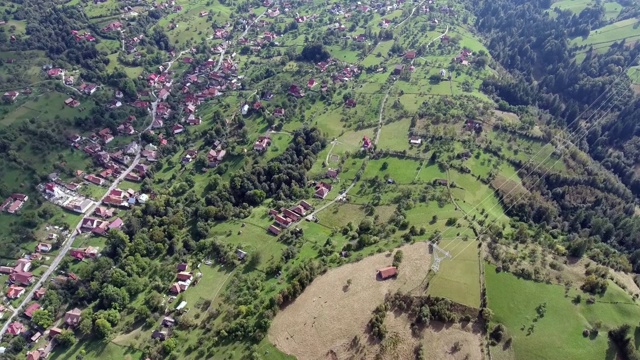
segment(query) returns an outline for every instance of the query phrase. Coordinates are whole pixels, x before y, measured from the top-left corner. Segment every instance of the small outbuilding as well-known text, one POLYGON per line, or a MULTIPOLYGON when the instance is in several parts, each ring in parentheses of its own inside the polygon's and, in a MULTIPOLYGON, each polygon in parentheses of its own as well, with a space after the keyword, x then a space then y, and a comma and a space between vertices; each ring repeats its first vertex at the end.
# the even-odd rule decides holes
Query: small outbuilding
POLYGON ((397 268, 393 266, 389 266, 391 267, 386 267, 378 270, 377 272, 377 276, 379 280, 385 280, 394 277, 396 277, 398 273, 397 268))

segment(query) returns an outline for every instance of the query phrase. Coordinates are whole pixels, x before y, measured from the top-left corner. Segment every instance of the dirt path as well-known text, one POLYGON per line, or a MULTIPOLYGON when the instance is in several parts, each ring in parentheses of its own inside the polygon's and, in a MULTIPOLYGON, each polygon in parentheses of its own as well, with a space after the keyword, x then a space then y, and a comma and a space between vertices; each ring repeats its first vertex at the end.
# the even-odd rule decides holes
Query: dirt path
POLYGON ((391 87, 390 87, 385 94, 385 96, 381 104, 379 115, 379 120, 376 135, 374 142, 374 146, 375 144, 377 146, 380 136, 381 132, 382 122, 385 104, 388 98, 391 87))

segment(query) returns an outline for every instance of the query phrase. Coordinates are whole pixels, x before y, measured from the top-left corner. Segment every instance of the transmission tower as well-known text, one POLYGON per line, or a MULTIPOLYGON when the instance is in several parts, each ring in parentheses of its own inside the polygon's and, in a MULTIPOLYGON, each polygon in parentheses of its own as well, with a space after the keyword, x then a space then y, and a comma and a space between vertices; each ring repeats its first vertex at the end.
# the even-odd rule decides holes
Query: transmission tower
POLYGON ((441 261, 447 258, 451 259, 451 256, 449 252, 441 248, 436 244, 434 243, 430 243, 432 247, 433 259, 433 263, 430 269, 434 271, 434 272, 438 272, 441 261))

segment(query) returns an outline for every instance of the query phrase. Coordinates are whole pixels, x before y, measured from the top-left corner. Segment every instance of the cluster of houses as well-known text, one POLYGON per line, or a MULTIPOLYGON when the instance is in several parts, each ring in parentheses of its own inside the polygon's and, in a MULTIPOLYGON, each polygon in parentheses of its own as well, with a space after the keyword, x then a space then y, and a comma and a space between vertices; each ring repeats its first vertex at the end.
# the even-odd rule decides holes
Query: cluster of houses
POLYGON ((18 193, 14 193, 6 199, 0 206, 0 210, 12 214, 14 214, 20 210, 28 200, 28 196, 24 194, 18 193))
POLYGON ((281 233, 282 229, 288 228, 290 226, 294 223, 299 221, 302 217, 306 216, 308 211, 313 209, 312 205, 307 202, 303 200, 297 205, 288 209, 283 207, 280 211, 273 209, 269 210, 269 214, 274 220, 274 224, 269 226, 268 231, 277 236, 281 233))
POLYGON ((26 292, 26 287, 34 283, 36 277, 29 271, 31 268, 31 260, 26 258, 17 259, 16 265, 12 267, 6 266, 0 266, 0 274, 4 274, 9 275, 10 284, 7 289, 6 296, 9 299, 16 299, 22 296, 26 292))
MULTIPOLYGON (((97 235, 102 235, 106 234, 109 230, 116 229, 120 229, 123 225, 123 221, 119 218, 114 219, 113 221, 101 220, 97 218, 91 217, 86 217, 82 219, 80 229, 81 232, 90 232, 97 235)), ((98 207, 94 212, 96 215, 99 213, 104 215, 105 217, 109 215, 110 212, 112 216, 113 210, 102 207, 98 207)))
POLYGON ((185 291, 192 285, 197 285, 197 283, 202 276, 202 273, 197 273, 195 277, 193 273, 189 271, 188 263, 179 263, 177 267, 176 281, 169 287, 169 292, 173 295, 177 295, 185 291))
POLYGON ((461 64, 466 66, 469 65, 469 61, 473 53, 468 49, 464 48, 463 48, 459 54, 455 57, 452 60, 452 62, 461 64))
POLYGON ((90 34, 91 33, 84 31, 86 32, 81 33, 77 30, 73 30, 72 29, 71 34, 75 37, 76 41, 87 41, 92 42, 96 41, 96 38, 90 34))

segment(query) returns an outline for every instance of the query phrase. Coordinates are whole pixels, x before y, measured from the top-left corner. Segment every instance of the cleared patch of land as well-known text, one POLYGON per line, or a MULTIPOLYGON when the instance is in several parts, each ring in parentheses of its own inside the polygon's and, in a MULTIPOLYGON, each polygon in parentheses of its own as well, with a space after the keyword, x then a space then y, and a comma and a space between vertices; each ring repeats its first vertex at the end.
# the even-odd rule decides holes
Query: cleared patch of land
POLYGON ((400 248, 405 253, 398 278, 381 281, 376 280, 376 270, 391 265, 393 258, 387 253, 378 254, 364 259, 356 263, 348 264, 330 271, 315 280, 295 301, 276 316, 269 331, 269 340, 286 353, 296 356, 299 360, 323 358, 331 349, 338 354, 353 338, 364 334, 372 312, 383 300, 387 293, 398 291, 407 292, 426 285, 426 277, 431 263, 427 244, 422 242, 400 248), (346 287, 347 279, 351 279, 351 285, 346 287))

